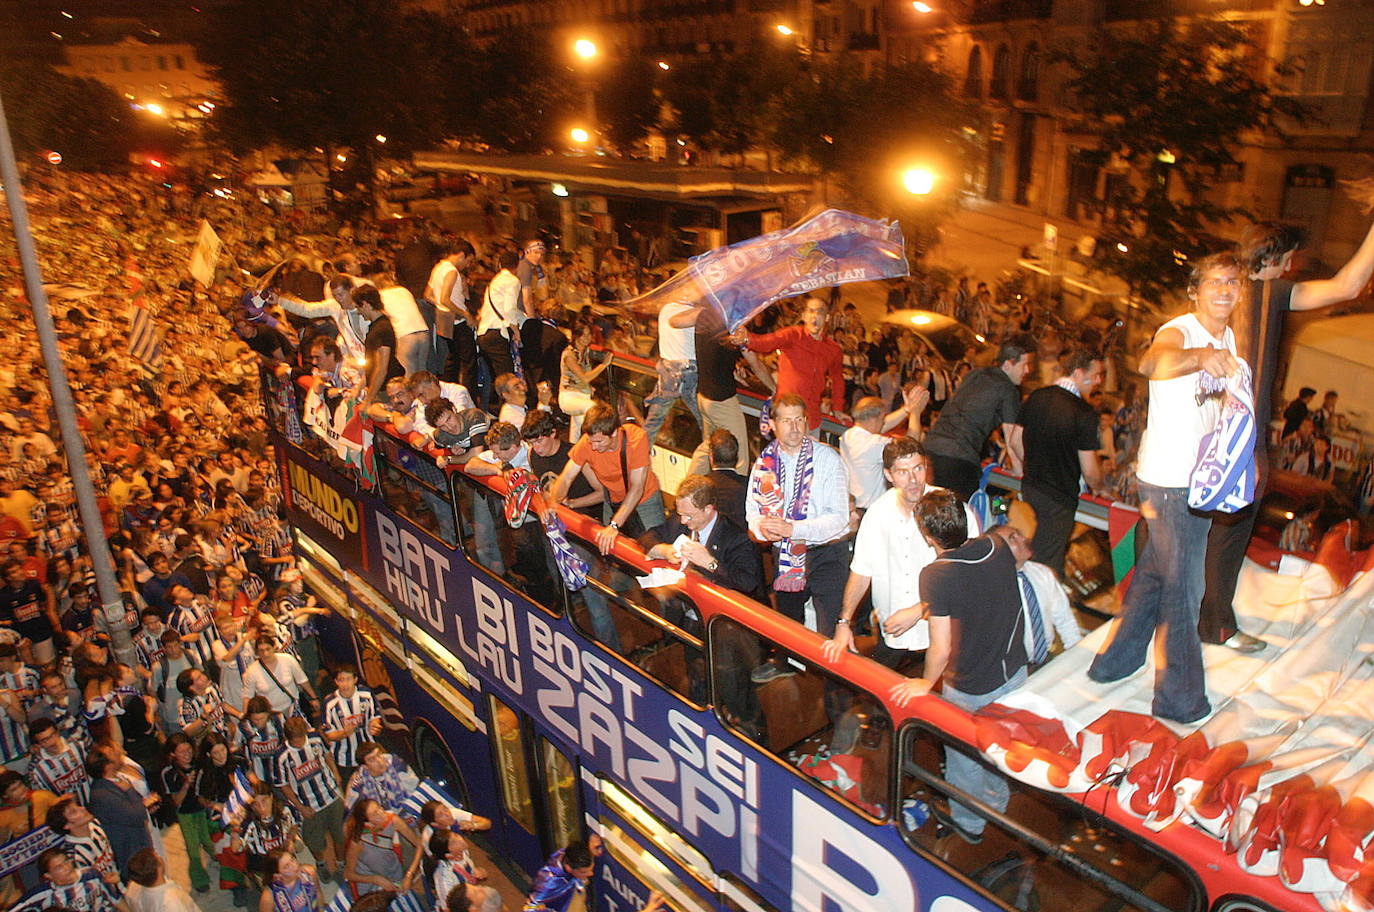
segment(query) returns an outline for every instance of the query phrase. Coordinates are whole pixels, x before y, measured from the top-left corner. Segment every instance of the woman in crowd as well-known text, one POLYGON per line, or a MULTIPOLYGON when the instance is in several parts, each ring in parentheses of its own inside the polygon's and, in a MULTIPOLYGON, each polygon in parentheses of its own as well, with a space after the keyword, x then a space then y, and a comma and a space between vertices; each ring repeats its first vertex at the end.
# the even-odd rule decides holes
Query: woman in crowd
POLYGON ((374 800, 365 798, 357 802, 350 812, 345 829, 345 877, 354 899, 380 889, 389 889, 398 884, 402 892, 410 890, 415 883, 415 876, 420 867, 423 854, 419 838, 413 829, 396 815, 386 811, 374 800), (406 853, 403 840, 411 844, 411 859, 408 865, 403 860, 406 853))

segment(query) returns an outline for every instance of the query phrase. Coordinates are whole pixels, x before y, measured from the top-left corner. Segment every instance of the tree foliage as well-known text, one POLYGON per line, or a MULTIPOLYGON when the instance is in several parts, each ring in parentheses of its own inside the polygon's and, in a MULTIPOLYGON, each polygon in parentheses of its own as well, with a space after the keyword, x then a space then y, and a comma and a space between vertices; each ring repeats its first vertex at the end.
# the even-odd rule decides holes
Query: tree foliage
POLYGON ((638 56, 631 56, 613 62, 597 82, 596 102, 599 125, 612 146, 623 153, 628 152, 658 125, 660 105, 655 90, 656 79, 661 72, 653 61, 638 56))
POLYGON ((52 150, 62 153, 65 167, 81 170, 106 170, 127 165, 136 138, 135 117, 127 102, 106 86, 96 81, 62 75, 46 64, 14 61, 0 64, 0 84, 16 154, 22 158, 37 158, 52 150))
POLYGON ((401 151, 435 142, 444 135, 451 82, 447 70, 466 41, 460 30, 446 21, 393 0, 290 0, 230 0, 208 11, 209 22, 196 49, 223 87, 226 102, 215 113, 214 124, 221 138, 234 148, 248 150, 274 141, 290 148, 349 146, 366 157, 378 133, 387 137, 388 151, 401 151))
POLYGON ((726 154, 741 155, 751 148, 771 145, 783 95, 802 76, 802 60, 795 50, 773 47, 766 44, 727 56, 693 58, 674 66, 665 85, 665 97, 676 112, 676 128, 700 146, 726 154))
POLYGON ((844 201, 869 213, 901 218, 911 239, 927 232, 954 206, 971 151, 965 128, 973 122, 972 112, 954 93, 951 78, 931 65, 921 61, 877 68, 866 74, 855 59, 843 57, 810 66, 809 78, 792 81, 781 97, 771 135, 785 162, 808 166, 835 181, 844 201), (902 175, 912 168, 926 168, 937 176, 933 193, 919 198, 904 191, 902 175))
POLYGON ((1125 280, 1138 295, 1156 302, 1186 278, 1181 264, 1214 246, 1210 234, 1246 211, 1216 202, 1208 193, 1219 172, 1237 164, 1235 153, 1245 134, 1277 134, 1284 118, 1303 118, 1303 107, 1277 94, 1263 77, 1264 59, 1241 28, 1221 21, 1160 19, 1129 30, 1102 31, 1087 49, 1057 55, 1071 66, 1068 87, 1086 126, 1098 135, 1097 164, 1126 177, 1112 182, 1113 191, 1103 203, 1103 224, 1098 243, 1097 266, 1125 280))
POLYGON ((567 64, 558 62, 567 56, 559 53, 549 37, 519 30, 507 31, 489 45, 466 52, 451 71, 454 80, 451 92, 454 102, 451 125, 454 134, 483 142, 503 151, 536 152, 566 144, 566 131, 581 94, 578 79, 567 64))

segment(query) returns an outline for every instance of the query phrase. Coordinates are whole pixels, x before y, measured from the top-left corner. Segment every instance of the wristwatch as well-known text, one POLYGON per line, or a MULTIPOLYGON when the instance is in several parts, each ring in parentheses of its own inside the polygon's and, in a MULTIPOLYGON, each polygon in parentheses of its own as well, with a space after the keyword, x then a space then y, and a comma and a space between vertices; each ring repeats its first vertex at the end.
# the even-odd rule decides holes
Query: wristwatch
POLYGON ((620 531, 620 527, 618 523, 614 521, 607 524, 607 527, 614 530, 618 532, 620 531))
POLYGON ((713 559, 707 567, 707 571, 712 573, 716 572, 719 567, 719 563, 718 560, 713 559))
POLYGON ((850 619, 842 617, 836 620, 836 625, 850 625, 850 619))

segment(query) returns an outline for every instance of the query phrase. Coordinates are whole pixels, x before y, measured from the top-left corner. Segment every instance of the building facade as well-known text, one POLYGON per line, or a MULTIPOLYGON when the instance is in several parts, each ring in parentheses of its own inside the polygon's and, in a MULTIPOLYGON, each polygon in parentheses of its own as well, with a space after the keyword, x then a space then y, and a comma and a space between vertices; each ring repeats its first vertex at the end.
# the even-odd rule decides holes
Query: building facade
MULTIPOLYGON (((977 127, 982 153, 969 187, 977 196, 1057 220, 1067 220, 1090 233, 1113 194, 1113 182, 1127 179, 1123 171, 1095 164, 1093 134, 1065 102, 1066 66, 1053 61, 1055 50, 1074 47, 1096 29, 1125 25, 1163 11, 1151 0, 969 0, 922 16, 905 15, 908 4, 892 1, 904 14, 888 16, 882 51, 887 60, 926 56, 956 75, 964 95, 979 106, 981 120, 977 127)), ((1239 167, 1218 176, 1212 192, 1216 203, 1244 208, 1261 217, 1296 222, 1308 228, 1316 268, 1343 263, 1365 237, 1369 216, 1341 190, 1340 181, 1374 177, 1374 104, 1374 4, 1355 0, 1187 0, 1172 5, 1174 12, 1222 17, 1243 26, 1264 56, 1261 65, 1288 96, 1309 106, 1316 114, 1307 124, 1289 124, 1285 137, 1247 137, 1237 155, 1239 167), (1291 77, 1279 78, 1274 71, 1285 63, 1297 69, 1291 77)))
POLYGON ((113 43, 64 45, 66 64, 61 71, 72 76, 93 79, 107 85, 131 103, 154 114, 177 120, 202 118, 209 112, 219 95, 219 87, 198 59, 190 43, 146 43, 136 38, 127 37, 113 43))

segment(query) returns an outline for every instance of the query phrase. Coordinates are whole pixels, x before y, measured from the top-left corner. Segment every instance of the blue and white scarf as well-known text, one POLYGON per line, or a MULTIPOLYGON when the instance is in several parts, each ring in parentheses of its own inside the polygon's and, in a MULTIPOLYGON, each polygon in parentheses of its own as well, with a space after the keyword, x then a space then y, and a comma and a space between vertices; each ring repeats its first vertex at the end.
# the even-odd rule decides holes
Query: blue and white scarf
MULTIPOLYGON (((1251 385, 1251 371, 1249 365, 1241 359, 1238 371, 1225 381, 1224 397, 1216 426, 1201 439, 1197 460, 1190 480, 1188 505, 1195 509, 1233 513, 1249 505, 1254 500, 1257 474, 1254 452, 1257 434, 1251 385)), ((1205 377, 1215 382, 1216 378, 1205 377)))
MULTIPOLYGON (((751 493, 764 516, 780 516, 794 522, 804 519, 810 496, 813 478, 814 441, 808 436, 803 436, 802 443, 796 462, 797 481, 790 499, 783 503, 786 492, 786 477, 779 442, 775 439, 765 447, 759 458, 759 470, 756 474, 751 493)), ((799 592, 805 590, 807 575, 806 560, 807 546, 802 542, 786 538, 773 543, 778 553, 777 575, 772 586, 777 592, 799 592)))

